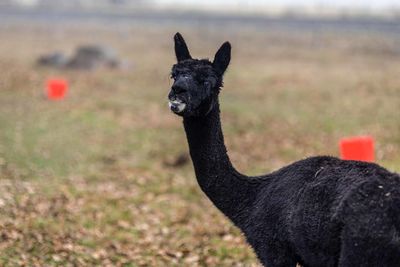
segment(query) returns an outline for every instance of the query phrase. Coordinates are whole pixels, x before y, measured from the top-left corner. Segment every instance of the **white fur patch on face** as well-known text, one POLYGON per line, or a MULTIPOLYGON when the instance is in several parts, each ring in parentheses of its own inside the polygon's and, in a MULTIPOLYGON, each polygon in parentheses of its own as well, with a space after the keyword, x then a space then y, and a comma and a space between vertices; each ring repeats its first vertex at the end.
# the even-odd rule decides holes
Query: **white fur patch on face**
POLYGON ((182 102, 183 101, 176 99, 178 100, 169 101, 169 108, 175 112, 180 113, 186 108, 186 104, 182 102))

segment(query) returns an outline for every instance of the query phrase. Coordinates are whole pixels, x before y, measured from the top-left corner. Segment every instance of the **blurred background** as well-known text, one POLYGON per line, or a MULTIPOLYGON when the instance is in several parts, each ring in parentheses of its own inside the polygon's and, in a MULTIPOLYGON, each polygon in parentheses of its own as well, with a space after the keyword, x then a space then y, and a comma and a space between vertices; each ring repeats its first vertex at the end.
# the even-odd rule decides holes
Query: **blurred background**
POLYGON ((199 188, 195 179, 180 118, 169 112, 166 97, 172 83, 169 78, 170 68, 175 62, 172 37, 178 31, 183 34, 194 57, 211 58, 222 43, 228 39, 233 47, 231 64, 225 76, 225 84, 221 94, 222 123, 229 154, 237 169, 247 174, 259 174, 274 170, 299 159, 314 155, 339 155, 338 141, 345 136, 370 135, 376 139, 376 162, 393 171, 400 172, 400 2, 393 0, 380 1, 342 0, 229 1, 159 0, 0 0, 0 266, 257 266, 257 260, 239 232, 211 204, 199 188), (64 80, 68 86, 66 95, 55 101, 47 93, 49 80, 64 80))

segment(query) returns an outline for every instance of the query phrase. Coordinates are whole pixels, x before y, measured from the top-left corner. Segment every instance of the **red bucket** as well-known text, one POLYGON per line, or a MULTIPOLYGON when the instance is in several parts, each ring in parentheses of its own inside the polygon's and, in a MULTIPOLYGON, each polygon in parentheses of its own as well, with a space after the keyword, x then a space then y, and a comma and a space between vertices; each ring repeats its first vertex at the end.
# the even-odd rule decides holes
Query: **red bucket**
POLYGON ((49 79, 47 82, 47 93, 48 99, 53 100, 61 100, 65 98, 68 88, 68 84, 66 80, 60 79, 49 79))
POLYGON ((340 146, 341 158, 345 160, 356 160, 361 161, 372 162, 375 160, 374 145, 374 139, 369 136, 360 136, 354 137, 344 138, 340 140, 340 146))

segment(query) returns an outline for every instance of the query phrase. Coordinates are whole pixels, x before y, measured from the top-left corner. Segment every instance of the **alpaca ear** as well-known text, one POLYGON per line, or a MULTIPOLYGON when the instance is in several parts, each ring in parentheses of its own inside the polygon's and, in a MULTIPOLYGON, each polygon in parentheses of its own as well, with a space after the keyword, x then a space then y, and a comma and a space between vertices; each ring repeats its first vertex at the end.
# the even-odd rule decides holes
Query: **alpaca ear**
POLYGON ((230 62, 231 56, 231 46, 229 42, 225 42, 219 49, 215 55, 213 63, 213 65, 216 71, 221 75, 224 73, 228 66, 230 62))
POLYGON ((179 62, 186 59, 191 59, 191 56, 188 49, 184 39, 183 39, 182 35, 178 32, 177 32, 174 37, 175 47, 175 52, 178 63, 179 62))

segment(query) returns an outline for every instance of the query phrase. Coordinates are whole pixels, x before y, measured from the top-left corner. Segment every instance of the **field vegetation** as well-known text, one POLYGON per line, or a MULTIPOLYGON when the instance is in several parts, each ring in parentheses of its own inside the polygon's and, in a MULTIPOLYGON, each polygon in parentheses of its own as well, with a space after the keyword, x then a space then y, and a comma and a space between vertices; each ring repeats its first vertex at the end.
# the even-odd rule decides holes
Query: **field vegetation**
POLYGON ((50 26, 9 23, 0 27, 0 266, 258 266, 256 258, 237 229, 213 207, 196 183, 180 118, 169 113, 166 96, 171 85, 169 73, 174 60, 172 36, 178 29, 184 35, 194 56, 212 58, 222 41, 230 40, 233 46, 233 57, 221 95, 222 122, 230 157, 239 170, 248 174, 259 174, 279 168, 293 161, 313 155, 339 155, 338 142, 341 137, 367 134, 375 137, 377 162, 393 171, 400 171, 400 41, 388 35, 357 32, 336 32, 278 31, 255 29, 231 29, 227 30, 189 27, 158 27, 151 25, 110 27, 88 23, 50 26), (37 67, 34 62, 38 56, 56 50, 72 53, 77 44, 105 43, 118 51, 120 56, 131 63, 125 68, 116 70, 68 71, 37 67), (46 99, 44 86, 48 77, 64 77, 70 82, 70 88, 66 100, 53 102, 46 99))

